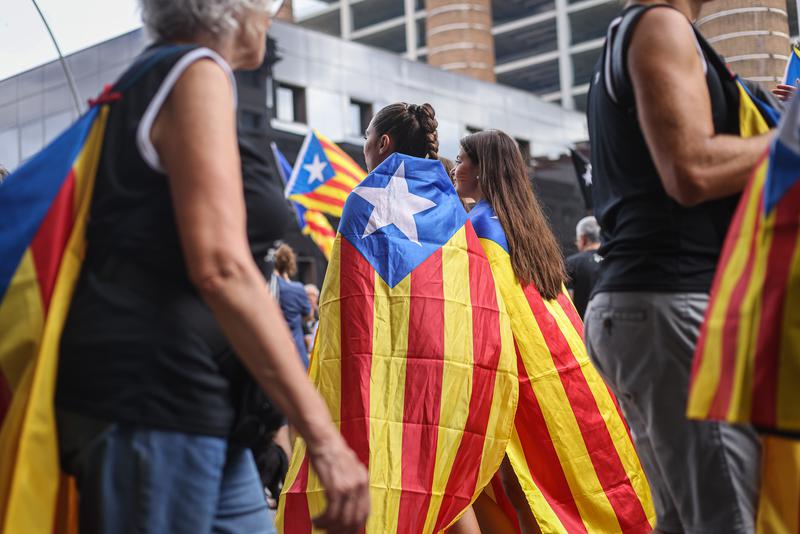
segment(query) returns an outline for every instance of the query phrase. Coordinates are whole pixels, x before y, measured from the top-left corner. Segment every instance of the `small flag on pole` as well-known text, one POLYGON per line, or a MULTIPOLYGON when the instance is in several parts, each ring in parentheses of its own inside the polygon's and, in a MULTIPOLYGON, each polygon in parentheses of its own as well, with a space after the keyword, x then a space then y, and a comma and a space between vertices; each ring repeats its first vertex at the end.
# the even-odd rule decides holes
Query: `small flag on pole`
POLYGON ((593 209, 592 186, 592 166, 589 160, 574 149, 570 149, 572 159, 576 175, 578 185, 587 211, 591 211, 593 209))
MULTIPOLYGON (((322 252, 326 259, 330 261, 330 257, 336 233, 325 215, 318 211, 309 209, 295 201, 291 201, 301 233, 310 237, 322 252)), ((286 185, 292 172, 292 168, 288 161, 273 141, 271 148, 276 161, 279 174, 286 185)))
POLYGON ((366 172, 348 155, 328 138, 315 131, 310 131, 304 141, 297 158, 286 188, 286 197, 308 208, 337 217, 341 217, 344 204, 351 191, 366 176, 366 172))

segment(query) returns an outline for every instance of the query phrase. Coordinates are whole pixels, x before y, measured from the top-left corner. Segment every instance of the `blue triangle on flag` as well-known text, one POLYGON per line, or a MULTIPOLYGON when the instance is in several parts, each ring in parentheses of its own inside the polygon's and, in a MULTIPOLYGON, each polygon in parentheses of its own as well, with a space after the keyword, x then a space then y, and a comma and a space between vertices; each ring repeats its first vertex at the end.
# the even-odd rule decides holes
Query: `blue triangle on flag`
POLYGON ((800 98, 795 96, 784 114, 783 120, 779 126, 777 136, 772 144, 766 182, 764 189, 764 205, 765 213, 769 214, 782 198, 800 179, 800 98))
POLYGON ((442 164, 437 160, 415 158, 397 153, 391 156, 369 174, 349 196, 343 211, 339 231, 364 257, 390 287, 394 287, 449 240, 466 223, 467 215, 442 164))
POLYGON ((320 141, 312 131, 306 137, 299 153, 286 188, 286 196, 309 193, 313 191, 336 175, 336 173, 327 157, 320 141))

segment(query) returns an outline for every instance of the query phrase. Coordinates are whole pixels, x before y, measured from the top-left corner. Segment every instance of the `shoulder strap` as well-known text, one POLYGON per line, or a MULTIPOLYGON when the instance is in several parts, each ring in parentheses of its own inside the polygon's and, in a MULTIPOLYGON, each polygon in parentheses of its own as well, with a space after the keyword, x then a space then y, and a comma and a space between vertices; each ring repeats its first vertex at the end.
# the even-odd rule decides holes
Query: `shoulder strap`
POLYGON ((611 23, 608 30, 604 55, 604 78, 606 91, 613 102, 619 105, 633 106, 633 89, 629 77, 627 66, 627 52, 632 36, 632 32, 642 15, 651 9, 661 7, 676 9, 668 4, 656 4, 644 5, 636 4, 627 9, 611 23))
POLYGON ((149 49, 139 56, 136 60, 113 85, 113 91, 123 92, 133 86, 141 77, 166 58, 175 55, 186 52, 197 47, 197 45, 185 44, 167 44, 169 45, 156 46, 149 49))

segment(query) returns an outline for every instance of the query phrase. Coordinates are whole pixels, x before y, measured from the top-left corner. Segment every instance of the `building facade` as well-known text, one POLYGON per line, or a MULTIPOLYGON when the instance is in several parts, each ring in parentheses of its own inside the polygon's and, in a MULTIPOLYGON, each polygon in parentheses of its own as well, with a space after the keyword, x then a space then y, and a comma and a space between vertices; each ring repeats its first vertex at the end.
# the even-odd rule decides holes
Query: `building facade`
MULTIPOLYGON (((537 94, 545 101, 559 104, 568 109, 585 110, 590 76, 601 50, 608 24, 622 9, 618 0, 295 0, 294 20, 297 24, 346 39, 386 49, 414 59, 484 80, 491 80, 537 94)), ((789 39, 798 35, 796 0, 715 0, 704 7, 698 26, 738 72, 747 77, 767 83, 779 78, 788 55, 789 39)))
MULTIPOLYGON (((549 212, 564 249, 571 247, 575 222, 584 214, 571 166, 556 164, 569 148, 588 139, 583 115, 546 102, 527 92, 455 74, 385 51, 278 21, 271 28, 268 59, 258 70, 236 73, 239 97, 238 120, 240 133, 263 148, 265 167, 273 166, 269 145, 273 140, 292 162, 309 127, 314 127, 338 143, 363 165, 362 135, 374 111, 396 101, 431 102, 438 114, 441 154, 454 159, 460 138, 468 132, 497 127, 515 137, 532 164, 537 160, 549 163, 534 177, 534 184, 549 212)), ((57 136, 77 117, 60 63, 54 61, 0 82, 0 163, 13 170, 57 136)), ((138 30, 73 54, 66 59, 75 77, 81 102, 98 95, 104 84, 113 82, 147 44, 144 31, 138 30)), ((286 237, 302 254, 301 265, 318 267, 308 276, 313 281, 323 274, 318 250, 293 228, 286 237)))

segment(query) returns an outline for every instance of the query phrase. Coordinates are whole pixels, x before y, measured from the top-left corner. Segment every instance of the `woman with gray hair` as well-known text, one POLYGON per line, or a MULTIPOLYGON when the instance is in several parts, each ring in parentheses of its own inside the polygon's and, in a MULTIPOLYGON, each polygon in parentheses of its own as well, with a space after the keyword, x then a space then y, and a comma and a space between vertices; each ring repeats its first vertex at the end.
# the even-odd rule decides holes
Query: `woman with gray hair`
POLYGON ((251 192, 244 189, 236 137, 234 68, 256 68, 262 63, 270 17, 282 3, 265 0, 140 0, 145 24, 157 40, 102 98, 111 103, 87 232, 88 248, 62 337, 56 400, 62 467, 75 476, 80 494, 81 533, 151 532, 188 533, 226 532, 263 533, 273 531, 251 452, 235 440, 243 382, 253 379, 270 397, 307 442, 312 466, 326 489, 328 508, 314 525, 330 532, 354 532, 364 525, 369 507, 366 471, 333 425, 327 408, 306 377, 280 311, 254 261, 246 229, 251 192))

